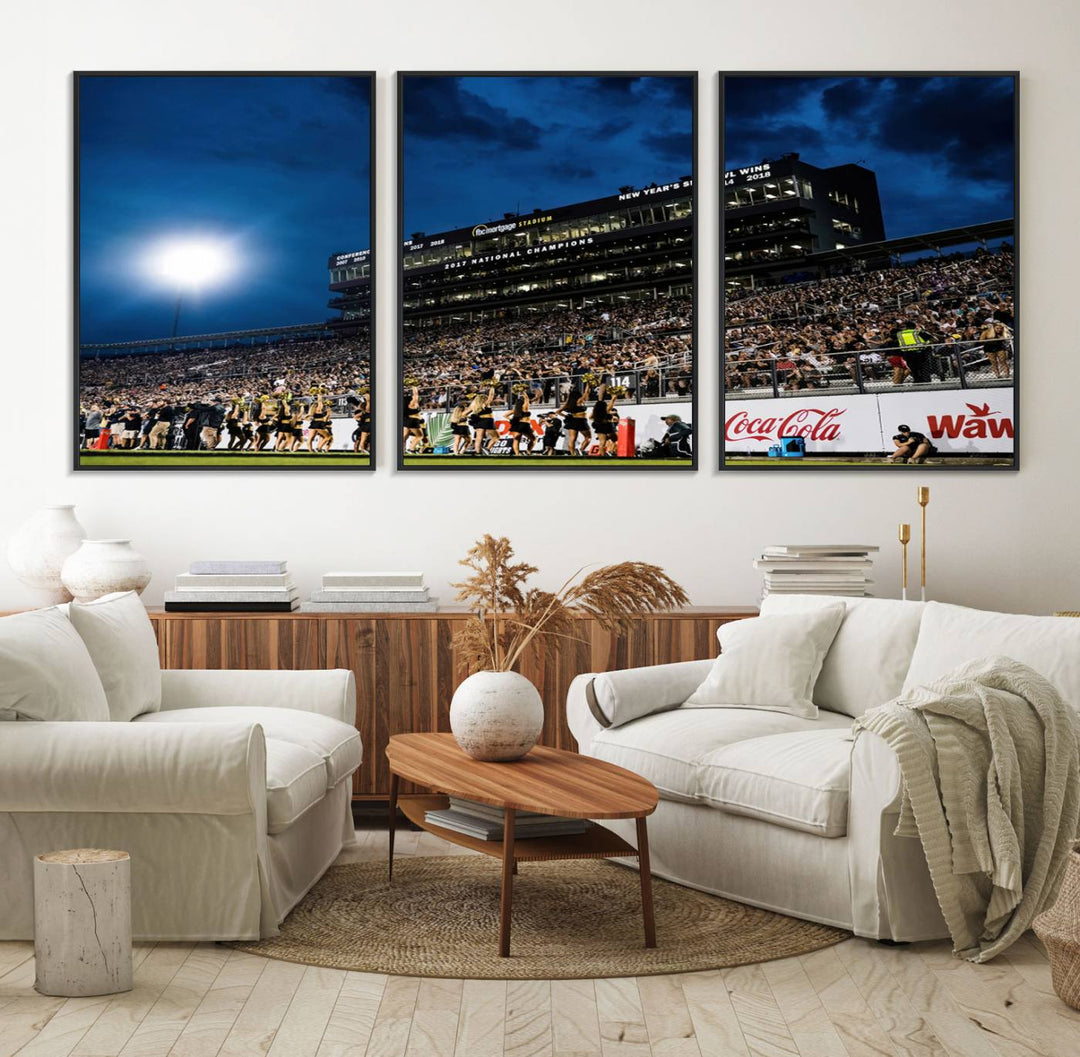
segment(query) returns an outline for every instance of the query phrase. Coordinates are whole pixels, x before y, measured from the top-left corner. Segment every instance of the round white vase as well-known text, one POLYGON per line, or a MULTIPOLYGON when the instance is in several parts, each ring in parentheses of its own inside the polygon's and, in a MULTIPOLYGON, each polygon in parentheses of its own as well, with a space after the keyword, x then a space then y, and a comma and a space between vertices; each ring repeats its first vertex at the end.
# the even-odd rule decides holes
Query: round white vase
POLYGON ((151 579, 150 567, 145 558, 132 547, 129 539, 87 540, 83 541, 82 546, 64 562, 61 573, 63 584, 78 602, 88 602, 107 594, 133 590, 141 594, 151 579))
POLYGON ((66 559, 78 550, 87 533, 75 517, 73 505, 49 505, 41 508, 9 538, 6 556, 10 566, 19 580, 40 595, 44 604, 56 604, 70 601, 72 597, 62 582, 61 569, 66 559))
POLYGON ((462 750, 471 757, 484 761, 511 761, 525 756, 536 743, 543 728, 544 710, 542 699, 536 687, 525 677, 513 671, 481 671, 470 676, 459 685, 452 698, 449 717, 451 729, 462 750))

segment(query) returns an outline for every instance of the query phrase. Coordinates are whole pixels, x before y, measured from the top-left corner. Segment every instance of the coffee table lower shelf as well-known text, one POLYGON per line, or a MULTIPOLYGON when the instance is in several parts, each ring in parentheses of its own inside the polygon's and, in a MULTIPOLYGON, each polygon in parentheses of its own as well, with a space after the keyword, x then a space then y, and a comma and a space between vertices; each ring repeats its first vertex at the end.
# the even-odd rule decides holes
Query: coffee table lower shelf
POLYGON ((518 862, 568 859, 638 857, 646 948, 656 947, 653 900, 648 851, 647 823, 644 815, 636 818, 638 849, 595 821, 584 833, 568 836, 515 839, 512 826, 514 810, 505 809, 510 825, 500 841, 482 840, 429 823, 426 819, 426 811, 444 809, 450 805, 446 795, 397 796, 397 776, 392 773, 389 819, 389 877, 392 884, 393 870, 395 819, 398 806, 409 820, 422 829, 455 844, 501 860, 502 868, 500 899, 499 955, 508 958, 510 951, 510 930, 513 884, 518 862))
MULTIPOLYGON (((638 857, 636 848, 607 828, 594 823, 583 833, 565 836, 524 838, 518 837, 513 844, 514 860, 521 861, 622 857, 638 857)), ((449 805, 449 797, 438 795, 416 795, 398 798, 398 806, 409 821, 421 828, 447 841, 496 858, 503 858, 503 840, 482 840, 426 822, 426 811, 446 809, 449 805)))

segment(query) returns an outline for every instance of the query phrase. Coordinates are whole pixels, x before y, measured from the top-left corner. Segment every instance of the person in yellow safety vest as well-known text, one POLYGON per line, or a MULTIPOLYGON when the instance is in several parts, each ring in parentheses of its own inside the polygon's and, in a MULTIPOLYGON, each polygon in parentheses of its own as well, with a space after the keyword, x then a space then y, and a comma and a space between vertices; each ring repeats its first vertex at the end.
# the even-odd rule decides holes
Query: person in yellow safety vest
POLYGON ((933 346, 933 337, 922 329, 912 326, 897 329, 894 333, 894 343, 900 350, 900 354, 908 366, 915 384, 931 382, 931 357, 933 346))

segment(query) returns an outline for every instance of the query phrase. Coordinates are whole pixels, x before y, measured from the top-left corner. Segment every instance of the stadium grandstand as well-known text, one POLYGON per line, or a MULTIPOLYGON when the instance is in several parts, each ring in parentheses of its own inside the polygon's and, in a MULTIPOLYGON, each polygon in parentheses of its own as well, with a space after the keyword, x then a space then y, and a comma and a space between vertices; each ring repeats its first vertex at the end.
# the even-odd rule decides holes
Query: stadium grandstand
POLYGON ((793 153, 724 173, 725 388, 730 399, 793 396, 809 389, 826 389, 831 396, 898 388, 961 388, 1012 385, 1014 298, 1013 221, 1003 220, 886 240, 875 174, 860 164, 817 168, 793 153))
POLYGON ((173 463, 188 458, 201 462, 214 452, 232 459, 257 453, 262 461, 287 462, 287 456, 344 454, 368 456, 371 442, 370 387, 370 263, 368 250, 330 256, 330 306, 339 315, 326 321, 207 334, 185 335, 79 346, 80 447, 102 460, 115 460, 114 449, 129 464, 146 451, 168 456, 173 463))
POLYGON ((523 392, 534 410, 556 409, 572 390, 597 392, 601 385, 621 405, 693 400, 693 183, 688 176, 669 183, 620 188, 617 194, 554 209, 539 209, 436 234, 415 233, 402 245, 402 366, 406 389, 416 390, 419 413, 447 412, 479 391, 494 390, 495 410, 510 409, 523 392))

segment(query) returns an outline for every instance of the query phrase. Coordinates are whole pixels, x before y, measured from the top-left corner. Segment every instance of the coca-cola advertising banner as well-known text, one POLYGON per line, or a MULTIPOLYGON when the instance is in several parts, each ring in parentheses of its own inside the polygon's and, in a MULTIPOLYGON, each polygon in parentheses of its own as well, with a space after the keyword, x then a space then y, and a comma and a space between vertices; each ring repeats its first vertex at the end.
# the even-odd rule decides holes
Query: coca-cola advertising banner
POLYGON ((726 451, 730 454, 766 453, 770 445, 777 444, 781 437, 804 437, 808 453, 830 453, 877 451, 881 448, 882 432, 876 396, 855 395, 839 397, 788 398, 738 401, 729 399, 726 403, 726 451))
POLYGON ((906 391, 827 398, 816 396, 758 400, 727 401, 725 431, 727 454, 763 454, 782 437, 804 437, 807 454, 892 452, 892 438, 902 424, 929 437, 942 454, 1000 454, 1014 451, 1013 389, 1008 387, 940 391, 906 391))

